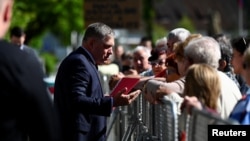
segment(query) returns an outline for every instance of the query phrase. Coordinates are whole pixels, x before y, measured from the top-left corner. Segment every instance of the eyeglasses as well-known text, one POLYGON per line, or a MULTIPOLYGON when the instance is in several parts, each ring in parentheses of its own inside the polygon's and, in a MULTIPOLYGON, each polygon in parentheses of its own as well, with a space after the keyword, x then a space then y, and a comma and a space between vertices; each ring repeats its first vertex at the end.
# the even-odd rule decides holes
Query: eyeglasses
POLYGON ((165 65, 165 61, 163 60, 159 60, 161 61, 152 61, 148 63, 151 64, 152 66, 161 65, 159 66, 165 65))

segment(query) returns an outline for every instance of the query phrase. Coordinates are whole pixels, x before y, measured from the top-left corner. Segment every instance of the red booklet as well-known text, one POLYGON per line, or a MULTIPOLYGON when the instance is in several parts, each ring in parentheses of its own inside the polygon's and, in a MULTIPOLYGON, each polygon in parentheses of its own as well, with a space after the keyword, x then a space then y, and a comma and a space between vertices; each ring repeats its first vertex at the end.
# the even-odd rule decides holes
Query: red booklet
POLYGON ((130 92, 137 83, 139 82, 140 78, 128 77, 123 77, 123 79, 122 77, 120 81, 119 79, 119 81, 113 89, 110 94, 110 96, 114 96, 115 95, 124 88, 127 87, 127 91, 126 94, 130 92))

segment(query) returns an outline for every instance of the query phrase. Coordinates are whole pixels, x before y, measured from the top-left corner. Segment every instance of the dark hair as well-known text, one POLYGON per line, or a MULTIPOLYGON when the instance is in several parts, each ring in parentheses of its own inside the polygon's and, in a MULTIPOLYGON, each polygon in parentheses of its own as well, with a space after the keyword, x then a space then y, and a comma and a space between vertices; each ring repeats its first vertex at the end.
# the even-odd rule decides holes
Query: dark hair
POLYGON ((114 35, 114 31, 107 25, 103 23, 98 22, 96 23, 90 24, 87 28, 85 32, 85 34, 83 40, 84 41, 85 41, 89 38, 91 37, 95 37, 101 39, 105 37, 107 35, 114 35))
POLYGON ((131 52, 128 51, 124 52, 121 56, 121 60, 131 59, 132 61, 133 57, 133 56, 131 52))
POLYGON ((233 51, 232 50, 232 46, 231 46, 229 38, 227 38, 227 36, 225 34, 221 33, 220 34, 216 34, 212 37, 215 39, 216 39, 219 44, 220 48, 221 55, 221 59, 219 60, 223 60, 226 61, 227 64, 223 71, 225 72, 232 71, 231 60, 233 51))
POLYGON ((214 34, 212 37, 218 41, 219 40, 222 38, 226 38, 226 35, 222 33, 217 33, 219 34, 214 34))
POLYGON ((233 48, 234 49, 241 53, 243 55, 245 51, 248 47, 250 41, 249 38, 241 37, 236 37, 238 38, 234 38, 231 40, 231 44, 233 48))
POLYGON ((152 41, 152 38, 149 36, 143 36, 140 41, 140 43, 144 42, 145 41, 152 41))
POLYGON ((18 37, 22 37, 21 36, 25 35, 25 31, 20 27, 17 26, 13 27, 10 31, 10 37, 14 36, 18 37))
POLYGON ((221 54, 221 59, 226 61, 227 64, 225 68, 224 69, 225 72, 230 71, 232 71, 231 62, 232 54, 232 50, 231 46, 227 45, 224 43, 219 42, 220 46, 221 54))
POLYGON ((165 54, 166 53, 166 49, 164 48, 155 48, 151 50, 151 55, 148 59, 148 61, 154 61, 158 59, 161 54, 165 54))

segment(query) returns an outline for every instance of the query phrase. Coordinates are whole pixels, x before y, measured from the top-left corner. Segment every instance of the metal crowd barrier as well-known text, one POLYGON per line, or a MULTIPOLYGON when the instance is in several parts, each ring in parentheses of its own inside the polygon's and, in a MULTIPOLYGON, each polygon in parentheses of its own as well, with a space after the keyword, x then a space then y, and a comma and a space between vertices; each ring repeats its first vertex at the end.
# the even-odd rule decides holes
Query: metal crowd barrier
MULTIPOLYGON (((108 129, 109 132, 112 128, 116 127, 114 123, 118 124, 120 126, 115 131, 119 130, 119 137, 114 140, 121 141, 176 141, 180 140, 191 141, 207 141, 207 130, 207 126, 212 124, 216 125, 220 124, 228 124, 226 125, 238 124, 237 122, 227 119, 223 119, 218 116, 205 111, 199 110, 193 108, 190 115, 185 112, 180 116, 177 112, 177 104, 167 99, 163 99, 162 104, 153 105, 148 103, 143 97, 142 93, 135 102, 128 106, 117 108, 113 113, 111 117, 115 115, 119 118, 110 118, 108 129), (120 121, 118 123, 113 121, 120 121), (185 133, 184 137, 182 133, 185 133)), ((110 133, 106 134, 109 136, 110 133)))
POLYGON ((131 105, 123 107, 120 109, 115 109, 109 121, 108 127, 108 131, 107 136, 109 136, 111 129, 115 127, 115 120, 119 120, 120 127, 119 130, 122 130, 123 133, 120 134, 121 138, 118 137, 117 140, 124 141, 178 141, 178 124, 177 107, 175 103, 168 100, 163 100, 163 104, 153 105, 148 102, 144 99, 142 93, 131 105), (121 115, 119 119, 113 117, 118 117, 118 115, 121 115), (122 123, 122 127, 121 126, 122 123))
POLYGON ((178 141, 178 122, 177 107, 176 103, 175 103, 172 101, 162 99, 163 104, 155 105, 155 113, 156 111, 155 118, 155 124, 156 122, 154 129, 156 130, 155 134, 158 138, 161 141, 178 141))
MULTIPOLYGON (((191 113, 191 115, 187 115, 188 118, 184 119, 182 119, 186 121, 186 141, 208 141, 208 125, 236 125, 240 123, 230 119, 223 119, 220 117, 218 115, 194 108, 192 108, 191 113)), ((185 114, 187 114, 186 112, 185 114)))
POLYGON ((144 99, 143 94, 140 94, 136 100, 128 106, 118 107, 114 110, 108 121, 107 137, 107 141, 177 141, 181 140, 190 141, 207 141, 207 125, 212 124, 238 124, 231 120, 222 119, 219 117, 210 113, 193 108, 190 115, 186 112, 180 115, 179 116, 176 103, 167 99, 162 99, 162 104, 153 105, 148 102, 144 99))

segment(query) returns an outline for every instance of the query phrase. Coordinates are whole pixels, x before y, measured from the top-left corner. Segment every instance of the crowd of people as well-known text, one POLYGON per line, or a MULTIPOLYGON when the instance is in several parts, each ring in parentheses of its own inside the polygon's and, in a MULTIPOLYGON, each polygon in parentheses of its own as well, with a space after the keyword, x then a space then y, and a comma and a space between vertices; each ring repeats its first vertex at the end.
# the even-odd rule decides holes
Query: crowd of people
POLYGON ((249 98, 250 72, 250 56, 249 39, 245 37, 230 38, 223 34, 219 34, 212 37, 198 33, 193 33, 182 27, 174 29, 167 33, 166 37, 159 38, 154 45, 153 41, 148 38, 142 38, 141 42, 132 50, 125 50, 122 45, 115 45, 115 34, 112 28, 105 24, 99 22, 91 24, 87 27, 82 40, 82 45, 67 56, 64 59, 60 64, 56 77, 54 89, 54 100, 50 99, 47 88, 43 80, 44 74, 43 70, 35 52, 24 44, 25 34, 20 28, 16 27, 11 30, 11 41, 8 42, 3 39, 8 31, 11 21, 13 0, 0 0, 0 77, 0 112, 2 113, 0 117, 0 129, 1 131, 0 140, 9 141, 34 141, 87 141, 91 140, 96 141, 103 141, 107 139, 106 135, 107 119, 112 113, 114 108, 128 105, 135 101, 140 94, 143 94, 145 101, 154 104, 160 104, 163 97, 168 99, 177 103, 181 115, 184 108, 189 109, 193 107, 218 114, 222 119, 232 118, 242 124, 250 124, 246 102, 249 98), (140 78, 140 82, 136 85, 132 91, 127 94, 127 88, 123 88, 120 92, 112 96, 106 94, 102 88, 98 67, 101 65, 107 65, 111 63, 117 64, 119 72, 109 77, 109 87, 111 91, 122 77, 135 77, 140 78), (113 60, 110 58, 114 54, 113 60))
POLYGON ((212 36, 203 35, 199 33, 192 33, 183 28, 176 28, 169 32, 167 36, 157 40, 156 45, 151 51, 146 48, 140 50, 147 50, 138 54, 138 48, 143 48, 143 46, 139 45, 132 51, 133 56, 133 67, 138 73, 128 74, 120 73, 112 76, 109 83, 112 90, 115 85, 122 77, 133 76, 141 78, 140 83, 135 86, 135 90, 140 89, 143 96, 146 101, 152 104, 161 104, 161 100, 163 97, 175 102, 178 106, 179 114, 185 109, 189 110, 194 107, 205 111, 214 113, 223 119, 228 119, 237 121, 240 124, 250 124, 249 107, 249 68, 248 64, 249 63, 249 38, 245 37, 239 37, 229 38, 224 34, 220 34, 212 36), (137 69, 140 63, 141 68, 137 69), (151 55, 146 54, 150 51, 151 55), (149 67, 145 63, 151 65, 149 67), (141 57, 141 60, 136 59, 141 57), (160 45, 157 43, 164 43, 160 45))

